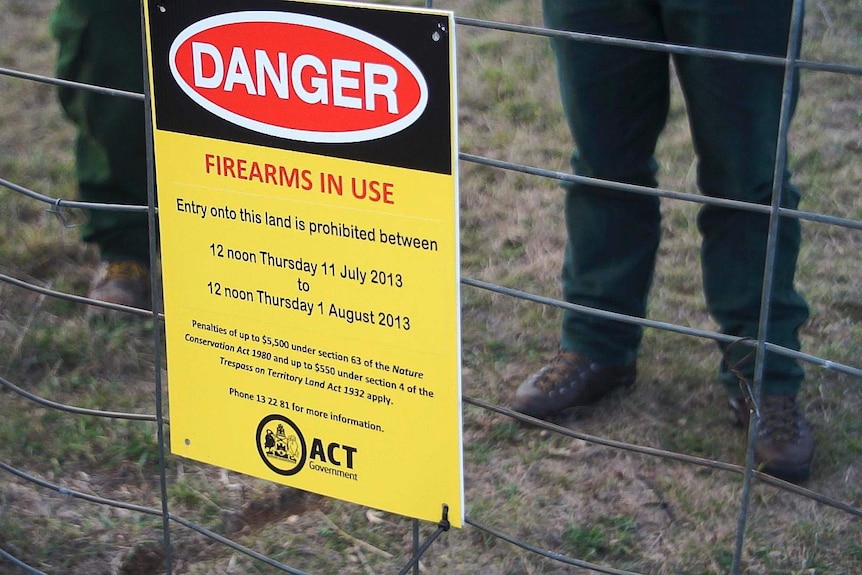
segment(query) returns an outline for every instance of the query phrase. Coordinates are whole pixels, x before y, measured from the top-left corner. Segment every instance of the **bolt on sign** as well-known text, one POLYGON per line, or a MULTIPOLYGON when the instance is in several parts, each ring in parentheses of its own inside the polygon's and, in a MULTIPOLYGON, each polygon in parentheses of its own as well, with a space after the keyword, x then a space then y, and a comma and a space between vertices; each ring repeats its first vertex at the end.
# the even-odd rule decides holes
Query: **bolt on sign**
POLYGON ((453 14, 443 11, 350 3, 277 0, 152 0, 144 2, 149 56, 149 83, 162 262, 172 451, 176 454, 302 489, 415 518, 461 526, 464 517, 461 439, 457 155, 453 14))

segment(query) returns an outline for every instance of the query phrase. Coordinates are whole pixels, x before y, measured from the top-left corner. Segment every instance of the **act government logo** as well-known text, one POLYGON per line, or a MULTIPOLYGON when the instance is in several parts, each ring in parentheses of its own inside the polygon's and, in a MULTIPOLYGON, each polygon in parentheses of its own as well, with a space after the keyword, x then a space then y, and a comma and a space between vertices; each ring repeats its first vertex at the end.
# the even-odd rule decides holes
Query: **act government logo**
POLYGON ((263 461, 271 470, 280 475, 289 476, 296 474, 304 467, 307 455, 305 440, 301 431, 291 420, 281 415, 274 414, 266 417, 258 425, 256 437, 258 452, 263 461))
POLYGON ((312 143, 351 143, 383 138, 404 130, 419 119, 428 104, 428 85, 418 66, 402 52, 381 38, 346 24, 310 15, 270 11, 243 11, 208 17, 189 26, 174 39, 169 52, 169 66, 174 80, 193 101, 209 112, 231 123, 266 135, 312 143))

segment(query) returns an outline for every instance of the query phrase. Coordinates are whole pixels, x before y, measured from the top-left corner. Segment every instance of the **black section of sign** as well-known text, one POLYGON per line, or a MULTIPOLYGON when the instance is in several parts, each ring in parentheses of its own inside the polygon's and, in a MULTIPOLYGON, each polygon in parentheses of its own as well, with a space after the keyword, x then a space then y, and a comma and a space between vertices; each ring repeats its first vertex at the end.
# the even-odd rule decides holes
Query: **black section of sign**
POLYGON ((150 0, 149 15, 152 52, 150 56, 154 79, 153 96, 156 103, 156 127, 161 130, 378 164, 444 174, 452 174, 450 114, 450 89, 448 39, 444 36, 438 41, 433 41, 432 34, 441 30, 449 34, 447 18, 439 15, 279 0, 150 0), (236 125, 221 119, 196 104, 177 85, 170 72, 168 57, 172 41, 189 25, 215 15, 248 10, 270 10, 310 15, 345 23, 385 40, 406 54, 420 69, 428 84, 429 100, 425 112, 415 123, 398 133, 381 139, 349 144, 315 144, 265 135, 236 125))

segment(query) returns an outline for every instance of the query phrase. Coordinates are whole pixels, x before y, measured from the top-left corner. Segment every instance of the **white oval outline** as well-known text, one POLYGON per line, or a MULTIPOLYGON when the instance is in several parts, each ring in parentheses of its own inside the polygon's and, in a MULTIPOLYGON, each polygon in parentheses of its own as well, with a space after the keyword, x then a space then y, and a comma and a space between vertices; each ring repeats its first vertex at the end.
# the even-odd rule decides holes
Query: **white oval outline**
POLYGON ((307 15, 273 11, 243 11, 214 16, 198 21, 185 29, 174 39, 169 52, 169 64, 173 77, 181 89, 195 102, 208 111, 229 122, 257 132, 282 138, 315 143, 352 143, 382 138, 403 130, 414 123, 425 110, 428 100, 428 88, 424 77, 416 64, 402 52, 387 42, 358 28, 327 19, 307 15), (204 97, 193 89, 180 74, 175 63, 176 54, 182 44, 197 33, 221 25, 247 22, 287 23, 310 27, 341 34, 377 48, 402 64, 415 77, 420 89, 420 98, 413 110, 408 114, 393 122, 375 128, 340 132, 322 132, 281 127, 248 118, 218 105, 204 97))

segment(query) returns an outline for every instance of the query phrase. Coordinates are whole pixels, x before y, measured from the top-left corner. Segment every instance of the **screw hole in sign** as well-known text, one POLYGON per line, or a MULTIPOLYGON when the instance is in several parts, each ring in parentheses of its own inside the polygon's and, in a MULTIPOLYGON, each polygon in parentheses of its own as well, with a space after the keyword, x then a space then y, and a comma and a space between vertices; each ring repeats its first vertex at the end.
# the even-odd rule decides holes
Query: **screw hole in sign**
POLYGON ((432 41, 437 42, 441 40, 442 36, 446 31, 446 27, 442 24, 438 24, 438 30, 434 31, 432 34, 432 41))

